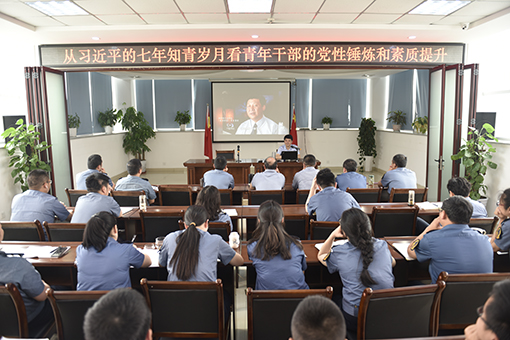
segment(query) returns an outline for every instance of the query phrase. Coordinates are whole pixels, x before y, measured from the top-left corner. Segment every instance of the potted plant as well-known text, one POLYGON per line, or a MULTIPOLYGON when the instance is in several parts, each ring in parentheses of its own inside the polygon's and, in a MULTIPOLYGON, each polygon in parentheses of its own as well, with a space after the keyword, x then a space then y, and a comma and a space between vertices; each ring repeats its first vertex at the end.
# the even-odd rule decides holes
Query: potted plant
POLYGON ((485 123, 480 131, 472 127, 469 127, 468 140, 464 140, 464 144, 460 148, 458 153, 451 156, 451 160, 461 160, 465 168, 465 177, 472 185, 470 194, 469 196, 474 200, 479 200, 481 197, 480 189, 486 195, 487 186, 483 184, 485 175, 488 168, 497 169, 497 164, 491 161, 492 155, 496 150, 491 144, 487 142, 487 139, 498 141, 492 134, 495 131, 491 124, 485 123))
POLYGON ((68 124, 70 137, 76 137, 77 133, 77 128, 80 126, 81 122, 79 117, 76 112, 74 115, 69 115, 68 118, 68 124))
POLYGON ((28 190, 27 176, 32 170, 41 169, 50 172, 51 168, 47 163, 40 159, 39 154, 52 147, 44 141, 40 142, 40 132, 37 131, 37 127, 31 124, 25 126, 23 119, 19 119, 16 123, 17 127, 12 127, 5 130, 2 134, 2 138, 11 138, 5 145, 10 158, 8 166, 14 168, 10 174, 14 179, 14 183, 20 183, 22 191, 28 190))
POLYGON ((363 118, 360 124, 359 131, 357 139, 358 145, 359 163, 363 170, 368 172, 372 170, 373 159, 377 156, 375 136, 376 129, 377 131, 376 123, 373 119, 369 118, 363 118))
POLYGON ((179 123, 180 127, 180 131, 185 131, 185 128, 187 124, 191 121, 191 115, 189 114, 189 110, 187 110, 183 112, 177 111, 177 113, 174 121, 179 123))
POLYGON ((402 111, 399 110, 395 111, 390 111, 388 114, 387 120, 393 124, 393 131, 398 132, 400 132, 400 129, 402 125, 406 124, 406 115, 407 114, 402 111))
POLYGON ((155 138, 155 133, 152 127, 149 125, 142 112, 138 111, 133 107, 128 107, 125 111, 119 110, 117 114, 123 128, 127 132, 124 136, 123 143, 123 147, 126 154, 130 153, 142 161, 143 173, 146 169, 145 152, 148 152, 152 150, 145 144, 149 138, 155 138))
POLYGON ((118 119, 118 114, 116 113, 117 109, 107 109, 107 110, 103 112, 99 112, 97 119, 101 127, 105 128, 105 133, 107 134, 111 134, 113 129, 113 126, 117 123, 118 119))
POLYGON ((426 134, 428 129, 428 117, 426 116, 422 117, 416 117, 412 124, 412 128, 413 127, 415 132, 419 134, 426 134))
POLYGON ((324 117, 323 118, 321 122, 323 125, 323 129, 325 130, 329 130, 330 126, 332 122, 333 121, 331 117, 326 116, 324 117))

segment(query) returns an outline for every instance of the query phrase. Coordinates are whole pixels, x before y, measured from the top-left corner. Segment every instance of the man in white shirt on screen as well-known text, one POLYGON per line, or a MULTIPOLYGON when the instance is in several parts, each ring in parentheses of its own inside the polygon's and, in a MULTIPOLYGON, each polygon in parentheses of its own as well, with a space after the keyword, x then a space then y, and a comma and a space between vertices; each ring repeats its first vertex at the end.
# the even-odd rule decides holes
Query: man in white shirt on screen
POLYGON ((264 116, 264 112, 266 108, 265 98, 262 96, 255 96, 252 98, 248 99, 246 107, 246 113, 250 119, 242 123, 237 129, 236 134, 242 135, 257 134, 284 134, 289 132, 281 123, 277 124, 272 120, 264 116))

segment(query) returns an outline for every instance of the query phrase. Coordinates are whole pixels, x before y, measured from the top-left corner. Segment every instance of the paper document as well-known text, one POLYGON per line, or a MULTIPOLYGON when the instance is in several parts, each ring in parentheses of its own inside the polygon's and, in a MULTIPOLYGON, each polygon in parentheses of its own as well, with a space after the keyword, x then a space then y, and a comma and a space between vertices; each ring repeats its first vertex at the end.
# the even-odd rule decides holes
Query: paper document
POLYGON ((442 202, 433 202, 435 203, 429 202, 420 202, 415 204, 421 209, 426 210, 438 210, 441 208, 442 204, 442 202))
MULTIPOLYGON (((342 239, 340 240, 334 241, 333 243, 333 247, 337 245, 342 245, 349 241, 346 239, 342 239)), ((316 247, 319 251, 324 243, 318 243, 314 245, 316 246, 314 247, 316 247)))
POLYGON ((237 210, 235 209, 223 209, 223 213, 224 212, 230 216, 238 216, 237 210))
POLYGON ((120 207, 122 214, 123 215, 124 215, 129 212, 133 210, 133 209, 137 209, 139 207, 120 207))
POLYGON ((152 263, 151 263, 150 267, 159 267, 159 253, 157 249, 151 249, 143 248, 145 249, 137 248, 140 251, 144 254, 148 255, 150 258, 152 263))
POLYGON ((409 261, 416 260, 410 257, 409 256, 407 250, 411 242, 409 241, 400 241, 398 242, 393 242, 391 245, 407 260, 409 261))

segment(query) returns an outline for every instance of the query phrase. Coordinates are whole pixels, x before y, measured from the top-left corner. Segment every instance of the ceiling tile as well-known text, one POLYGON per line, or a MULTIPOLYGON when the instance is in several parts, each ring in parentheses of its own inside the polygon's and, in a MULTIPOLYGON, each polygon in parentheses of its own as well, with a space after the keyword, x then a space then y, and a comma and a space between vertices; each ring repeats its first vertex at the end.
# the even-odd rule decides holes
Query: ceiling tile
POLYGON ((47 16, 41 17, 29 16, 31 17, 22 17, 24 16, 16 18, 28 24, 38 27, 63 27, 66 25, 52 18, 47 16))
POLYGON ((313 22, 313 24, 332 24, 330 23, 339 24, 349 24, 356 18, 358 14, 357 13, 345 14, 331 14, 327 13, 325 14, 321 12, 316 17, 313 22))
POLYGON ((451 14, 454 15, 474 15, 485 16, 499 11, 506 8, 510 8, 510 2, 501 2, 486 1, 482 2, 474 2, 451 14))
POLYGON ((181 0, 177 0, 177 5, 183 12, 187 13, 226 13, 226 7, 223 0, 213 0, 201 1, 181 0))
POLYGON ((54 18, 59 21, 69 26, 104 26, 104 24, 99 20, 93 16, 92 15, 89 15, 85 16, 55 16, 54 18))
POLYGON ((180 13, 178 8, 173 1, 151 0, 123 0, 134 10, 139 13, 150 13, 154 14, 161 13, 180 13))
POLYGON ((253 14, 235 13, 231 14, 229 14, 230 21, 231 23, 240 24, 263 24, 267 23, 267 19, 271 17, 269 13, 265 14, 253 14))
POLYGON ((405 13, 411 10, 418 5, 424 1, 422 0, 408 0, 404 1, 400 0, 376 0, 370 6, 364 13, 372 13, 387 14, 389 13, 394 14, 401 13, 405 13))
POLYGON ((187 23, 182 14, 178 13, 174 14, 140 14, 141 17, 149 24, 185 24, 187 23))
POLYGON ((285 13, 292 13, 301 12, 299 13, 308 12, 312 12, 316 13, 324 1, 325 0, 275 0, 274 12, 285 13))
POLYGON ((374 0, 368 0, 346 1, 330 0, 326 0, 320 11, 322 13, 329 13, 333 12, 338 13, 346 13, 361 12, 367 8, 374 0))
POLYGON ((122 1, 120 0, 110 0, 106 1, 102 0, 98 1, 99 0, 88 0, 84 1, 80 0, 75 0, 74 2, 81 7, 90 13, 95 15, 108 14, 132 14, 133 10, 122 1))
POLYGON ((193 13, 185 13, 186 18, 190 24, 228 24, 228 19, 227 15, 223 13, 213 14, 205 14, 199 13, 201 14, 193 13))
POLYGON ((291 14, 285 13, 275 13, 273 16, 274 20, 275 18, 275 23, 300 24, 306 24, 311 23, 316 13, 295 13, 291 14))
POLYGON ((141 25, 146 24, 144 20, 139 16, 135 14, 129 14, 127 15, 98 15, 97 17, 109 25, 141 25))
POLYGON ((23 3, 8 3, 0 2, 0 12, 13 17, 24 16, 22 17, 38 16, 47 17, 47 15, 23 3))
POLYGON ((436 22, 442 18, 441 16, 431 15, 412 15, 408 14, 403 16, 394 22, 392 23, 395 24, 418 25, 428 25, 436 22))
POLYGON ((435 25, 459 25, 459 26, 464 23, 469 23, 477 20, 481 18, 483 16, 475 16, 477 15, 471 16, 463 16, 457 15, 459 16, 448 16, 434 22, 435 25))
POLYGON ((366 14, 364 13, 359 16, 354 22, 356 24, 390 24, 401 16, 400 14, 366 14))

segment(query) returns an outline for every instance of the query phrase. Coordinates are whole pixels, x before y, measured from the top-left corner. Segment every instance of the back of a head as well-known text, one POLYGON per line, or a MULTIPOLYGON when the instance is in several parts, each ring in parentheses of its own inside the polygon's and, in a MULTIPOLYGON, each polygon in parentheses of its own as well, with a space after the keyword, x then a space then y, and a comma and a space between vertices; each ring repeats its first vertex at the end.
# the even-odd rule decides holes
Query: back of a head
POLYGON ((357 162, 353 159, 346 159, 343 164, 343 168, 345 168, 347 172, 355 172, 357 169, 357 162))
POLYGON ((86 179, 86 183, 87 191, 92 192, 99 192, 104 187, 108 187, 109 183, 109 180, 107 176, 101 173, 96 172, 89 175, 86 179))
POLYGON ((324 188, 335 185, 335 176, 332 171, 328 168, 324 168, 318 172, 316 177, 317 179, 317 184, 322 188, 324 188))
POLYGON ((266 169, 277 169, 277 163, 275 159, 276 158, 271 157, 267 157, 264 162, 264 165, 266 169))
POLYGON ((47 171, 39 169, 35 169, 29 173, 27 180, 29 188, 29 189, 34 190, 39 190, 49 179, 49 175, 47 171))
POLYGON ((510 280, 507 279, 496 283, 493 287, 491 294, 492 300, 489 304, 486 304, 484 309, 485 311, 487 325, 497 336, 499 340, 510 340, 510 280))
POLYGON ((132 176, 137 175, 142 167, 141 161, 138 159, 131 159, 127 164, 127 170, 128 174, 132 176))
POLYGON ((303 159, 303 163, 304 163, 306 167, 315 166, 316 164, 316 158, 315 156, 311 154, 307 154, 303 159))
POLYGON ((405 155, 401 154, 397 154, 393 157, 392 161, 396 166, 400 168, 401 167, 406 167, 407 163, 407 158, 405 155))
POLYGON ((333 302, 325 297, 317 295, 307 297, 300 302, 293 315, 291 323, 292 340, 344 340, 346 335, 346 327, 343 315, 338 306, 333 302))
POLYGON ((94 154, 88 157, 87 165, 88 169, 95 169, 99 166, 102 165, 102 159, 100 155, 98 154, 94 154))
POLYGON ((221 204, 221 199, 219 191, 215 186, 206 186, 199 192, 197 196, 196 205, 203 206, 207 211, 209 221, 210 220, 218 220, 218 215, 221 210, 220 206, 221 204))
POLYGON ((217 170, 224 170, 227 165, 227 161, 224 156, 217 156, 215 160, 214 161, 214 168, 217 170))
POLYGON ((116 217, 111 213, 106 211, 102 211, 93 215, 86 224, 83 236, 83 240, 82 244, 87 250, 90 246, 94 248, 99 252, 103 250, 106 246, 108 238, 117 221, 116 217))
POLYGON ((145 340, 149 330, 151 321, 151 313, 143 296, 135 290, 127 288, 119 288, 111 291, 99 299, 86 313, 84 320, 83 328, 86 340, 109 340, 113 339, 132 340, 145 340))
POLYGON ((471 203, 465 198, 461 196, 453 196, 446 199, 442 204, 442 208, 451 222, 455 224, 468 224, 471 218, 473 211, 473 207, 471 203))
POLYGON ((452 192, 455 195, 463 196, 464 197, 468 197, 471 189, 471 184, 465 178, 459 177, 453 177, 448 181, 447 186, 447 190, 452 192))

